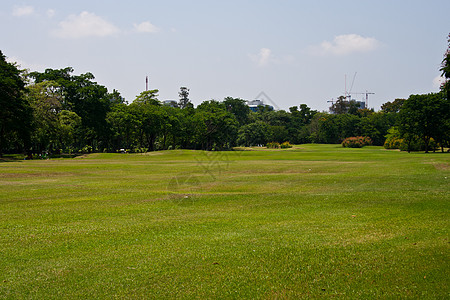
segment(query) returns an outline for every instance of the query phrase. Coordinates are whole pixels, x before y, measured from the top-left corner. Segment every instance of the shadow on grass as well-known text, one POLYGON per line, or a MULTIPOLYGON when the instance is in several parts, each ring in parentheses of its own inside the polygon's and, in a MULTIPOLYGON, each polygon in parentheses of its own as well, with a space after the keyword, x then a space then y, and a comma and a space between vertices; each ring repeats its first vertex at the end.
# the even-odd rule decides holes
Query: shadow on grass
POLYGON ((0 163, 11 162, 17 162, 29 160, 43 160, 48 159, 73 158, 83 155, 84 154, 56 154, 50 155, 46 158, 35 155, 34 154, 32 158, 28 158, 27 155, 21 154, 3 154, 0 158, 0 163))

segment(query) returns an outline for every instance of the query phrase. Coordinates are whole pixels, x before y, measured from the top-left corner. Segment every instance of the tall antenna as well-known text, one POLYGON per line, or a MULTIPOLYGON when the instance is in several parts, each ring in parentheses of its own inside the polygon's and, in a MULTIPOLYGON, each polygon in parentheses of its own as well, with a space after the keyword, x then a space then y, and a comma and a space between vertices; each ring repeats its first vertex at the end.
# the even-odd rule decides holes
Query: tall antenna
POLYGON ((353 77, 352 83, 349 91, 349 94, 351 94, 354 83, 357 73, 356 71, 353 77))
POLYGON ((148 76, 146 76, 146 91, 148 91, 148 76))
POLYGON ((345 93, 344 91, 345 99, 347 99, 349 102, 351 99, 352 89, 354 84, 357 73, 356 71, 354 74, 350 88, 350 90, 347 90, 347 76, 345 73, 345 93))

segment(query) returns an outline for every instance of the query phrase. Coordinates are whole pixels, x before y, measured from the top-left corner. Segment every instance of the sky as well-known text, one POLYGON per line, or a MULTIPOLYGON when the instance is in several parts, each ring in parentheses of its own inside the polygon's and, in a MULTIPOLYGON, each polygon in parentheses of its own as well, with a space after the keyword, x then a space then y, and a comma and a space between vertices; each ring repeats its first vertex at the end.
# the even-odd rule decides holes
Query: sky
POLYGON ((42 72, 47 68, 58 69, 70 66, 76 75, 88 72, 94 74, 96 82, 107 87, 110 92, 115 88, 130 103, 146 88, 145 77, 149 76, 149 89, 159 89, 159 100, 178 99, 179 88, 183 86, 190 88, 190 100, 196 105, 211 99, 222 101, 226 96, 248 100, 260 98, 283 110, 303 104, 320 111, 327 111, 331 101, 351 90, 354 100, 364 100, 368 91, 368 106, 378 111, 383 103, 414 94, 421 94, 439 91, 440 65, 447 47, 447 37, 450 31, 450 0, 352 0, 285 0, 271 1, 241 0, 216 1, 212 0, 122 1, 91 0, 63 1, 46 0, 32 1, 3 0, 0 9, 0 49, 10 62, 15 62, 23 68, 42 72))

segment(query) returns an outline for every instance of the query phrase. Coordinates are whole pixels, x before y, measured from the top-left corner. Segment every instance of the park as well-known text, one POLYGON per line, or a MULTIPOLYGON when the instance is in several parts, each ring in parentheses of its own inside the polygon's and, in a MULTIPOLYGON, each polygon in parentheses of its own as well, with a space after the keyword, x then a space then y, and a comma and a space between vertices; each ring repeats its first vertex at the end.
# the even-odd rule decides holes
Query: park
POLYGON ((450 157, 445 153, 406 152, 375 146, 360 148, 344 148, 340 145, 303 144, 287 149, 268 149, 264 147, 243 147, 228 151, 172 150, 130 154, 118 153, 93 153, 64 158, 26 160, 13 155, 5 155, 0 162, 0 298, 8 299, 145 298, 242 298, 265 299, 306 298, 446 298, 449 293, 449 249, 450 157))

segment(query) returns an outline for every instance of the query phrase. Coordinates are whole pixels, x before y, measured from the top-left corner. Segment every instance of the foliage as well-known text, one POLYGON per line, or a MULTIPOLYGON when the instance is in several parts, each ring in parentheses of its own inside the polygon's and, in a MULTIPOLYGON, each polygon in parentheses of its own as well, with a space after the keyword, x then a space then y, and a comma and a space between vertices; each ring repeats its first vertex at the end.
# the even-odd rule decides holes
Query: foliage
POLYGON ((398 113, 400 110, 405 101, 405 99, 396 99, 392 102, 389 101, 383 104, 382 104, 381 108, 383 112, 390 113, 398 113))
POLYGON ((444 83, 442 84, 441 88, 446 98, 446 99, 450 101, 450 33, 449 33, 447 41, 448 41, 448 44, 447 49, 444 55, 440 70, 442 73, 442 75, 445 79, 444 83))
POLYGON ((53 82, 62 96, 61 108, 76 113, 81 119, 81 124, 80 133, 77 139, 77 147, 80 148, 87 144, 92 145, 93 148, 102 148, 107 142, 108 129, 107 125, 106 116, 112 104, 117 101, 110 101, 114 96, 109 95, 105 87, 94 82, 95 76, 91 73, 87 73, 79 75, 71 75, 74 70, 70 67, 62 69, 46 69, 43 73, 37 72, 30 73, 30 77, 33 79, 35 84, 46 82, 53 82))
POLYGON ((29 147, 32 118, 32 109, 24 97, 25 90, 25 83, 22 77, 22 72, 13 64, 7 62, 5 57, 0 50, 0 158, 4 151, 16 148, 24 149, 29 147))
POLYGON ((406 100, 401 109, 399 115, 400 124, 399 126, 399 130, 408 146, 408 151, 412 150, 411 146, 416 136, 421 138, 425 147, 425 152, 429 151, 430 138, 433 138, 441 144, 442 150, 444 144, 448 142, 448 127, 450 116, 450 100, 446 99, 443 93, 434 93, 423 95, 412 95, 406 100))
POLYGON ((404 142, 399 131, 397 127, 392 127, 388 130, 388 134, 386 135, 386 139, 384 145, 383 145, 385 149, 399 149, 403 146, 400 145, 404 144, 404 142))
POLYGON ((344 147, 349 148, 363 148, 361 147, 372 145, 372 140, 368 137, 364 136, 359 136, 357 137, 351 137, 347 138, 343 141, 341 145, 344 147))
POLYGON ((192 105, 189 99, 189 92, 190 90, 186 87, 182 87, 180 88, 179 97, 180 99, 178 103, 178 108, 179 106, 182 110, 190 105, 192 105))
POLYGON ((159 90, 155 89, 154 90, 144 91, 140 93, 133 102, 133 103, 147 105, 151 105, 160 106, 161 104, 159 100, 158 99, 158 94, 159 90))
POLYGON ((287 141, 286 141, 280 144, 280 148, 284 149, 288 148, 292 148, 294 146, 292 145, 287 141))
POLYGON ((280 148, 280 144, 277 142, 270 142, 266 144, 266 147, 270 149, 276 149, 280 148))
POLYGON ((226 97, 223 102, 227 111, 233 114, 238 122, 239 122, 240 127, 246 124, 248 124, 249 120, 250 109, 246 104, 245 100, 238 98, 226 97))
POLYGON ((257 121, 243 126, 238 130, 238 135, 237 144, 241 146, 254 146, 263 145, 267 143, 268 139, 268 125, 261 121, 257 121))
POLYGON ((359 107, 356 101, 354 100, 347 100, 344 96, 340 96, 336 102, 332 104, 330 108, 330 112, 334 114, 357 114, 359 107))
POLYGON ((279 149, 279 148, 283 149, 292 148, 293 146, 287 141, 286 141, 282 143, 281 144, 277 142, 270 142, 266 144, 266 147, 270 149, 279 149))

